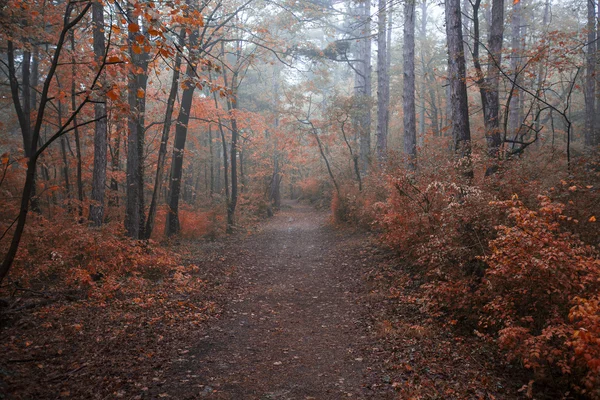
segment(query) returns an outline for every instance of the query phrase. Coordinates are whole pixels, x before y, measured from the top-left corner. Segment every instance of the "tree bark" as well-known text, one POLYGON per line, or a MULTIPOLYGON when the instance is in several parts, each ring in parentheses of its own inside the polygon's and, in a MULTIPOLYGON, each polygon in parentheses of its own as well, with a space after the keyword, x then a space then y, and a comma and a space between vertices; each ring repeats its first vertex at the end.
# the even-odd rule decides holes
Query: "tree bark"
MULTIPOLYGON (((148 64, 147 55, 143 49, 137 55, 135 50, 136 46, 136 34, 130 30, 128 34, 128 42, 130 55, 132 63, 128 79, 128 101, 130 109, 130 114, 128 121, 126 183, 127 187, 126 200, 125 228, 128 236, 137 239, 143 238, 144 220, 144 174, 143 163, 145 136, 145 94, 147 82, 147 70, 148 64)), ((133 9, 130 4, 127 11, 130 20, 134 21, 133 9)))
POLYGON ((454 150, 458 157, 468 159, 463 172, 464 176, 472 176, 472 168, 470 164, 471 143, 468 102, 466 82, 466 72, 462 28, 460 0, 446 0, 445 5, 446 30, 447 34, 449 76, 450 84, 450 102, 454 150))
MULTIPOLYGON (((154 227, 160 192, 162 186, 169 134, 171 129, 174 106, 178 92, 181 62, 181 54, 177 53, 175 60, 170 90, 165 113, 165 120, 163 126, 160 145, 158 154, 157 167, 151 201, 148 213, 146 225, 144 233, 146 240, 151 237, 154 227)), ((185 37, 185 29, 181 29, 180 34, 182 42, 185 37)))
POLYGON ((378 44, 377 57, 377 128, 376 136, 377 138, 377 155, 380 163, 384 160, 387 150, 387 130, 388 126, 387 122, 389 105, 389 98, 386 93, 386 89, 389 85, 388 56, 387 39, 387 5, 386 0, 378 0, 378 33, 377 40, 378 44))
MULTIPOLYGON (((89 218, 93 225, 98 226, 102 225, 104 214, 107 162, 108 135, 107 128, 107 119, 101 117, 106 115, 106 97, 104 89, 98 91, 94 105, 94 115, 96 120, 94 130, 94 155, 91 200, 89 218)), ((104 7, 102 1, 94 1, 92 7, 93 41, 94 58, 98 69, 105 55, 104 16, 104 7)))
MULTIPOLYGON (((488 57, 492 59, 488 62, 487 77, 484 73, 481 65, 480 52, 480 28, 479 11, 481 0, 477 0, 473 3, 473 26, 474 36, 473 57, 476 73, 476 81, 479 88, 484 117, 488 155, 493 158, 497 157, 502 141, 502 136, 499 123, 499 81, 500 71, 497 66, 501 64, 504 24, 504 0, 493 0, 492 7, 491 23, 488 44, 488 57)), ((496 169, 495 167, 490 167, 489 173, 496 169)))
MULTIPOLYGON (((78 203, 78 212, 79 216, 83 216, 83 209, 84 193, 82 175, 82 161, 80 137, 80 133, 78 127, 78 121, 77 117, 74 117, 73 121, 76 155, 76 174, 78 203)), ((76 84, 75 80, 76 74, 75 45, 75 34, 73 31, 70 38, 71 42, 71 48, 72 56, 71 60, 72 64, 71 69, 71 109, 76 110, 76 84)))
POLYGON ((359 3, 355 10, 356 16, 356 28, 354 33, 357 38, 357 66, 354 68, 355 72, 355 97, 357 101, 358 109, 355 118, 354 124, 358 133, 360 141, 360 149, 359 154, 362 175, 367 173, 370 163, 371 141, 371 116, 372 84, 371 75, 372 71, 371 62, 371 26, 370 1, 364 1, 359 3))
POLYGON ((417 143, 416 142, 416 117, 415 94, 415 0, 406 0, 404 7, 404 29, 403 66, 403 98, 404 152, 408 160, 408 166, 411 170, 416 168, 417 143))
POLYGON ((186 78, 185 87, 182 93, 180 109, 177 119, 171 167, 171 173, 170 180, 167 218, 166 222, 165 231, 166 236, 172 236, 180 232, 179 207, 183 170, 183 161, 189 121, 193 99, 193 95, 196 87, 195 80, 195 69, 198 55, 196 50, 199 35, 197 29, 193 29, 189 41, 190 54, 186 69, 186 78))
POLYGON ((510 67, 512 71, 512 77, 514 82, 508 110, 509 114, 509 134, 517 136, 519 135, 521 122, 520 118, 521 112, 521 97, 519 91, 516 85, 520 84, 521 79, 520 78, 519 70, 521 66, 520 57, 522 56, 521 15, 522 6, 521 1, 513 3, 512 7, 511 24, 511 46, 510 67))
POLYGON ((595 2, 592 0, 587 0, 587 39, 586 64, 585 95, 585 146, 589 148, 595 145, 595 135, 596 131, 595 122, 596 80, 595 76, 596 72, 596 15, 595 2))

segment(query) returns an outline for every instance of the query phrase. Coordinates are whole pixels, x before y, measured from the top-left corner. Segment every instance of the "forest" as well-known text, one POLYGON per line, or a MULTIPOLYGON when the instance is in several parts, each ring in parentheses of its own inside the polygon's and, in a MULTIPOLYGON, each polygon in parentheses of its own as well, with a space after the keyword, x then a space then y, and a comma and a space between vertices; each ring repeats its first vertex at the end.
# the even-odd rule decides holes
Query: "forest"
POLYGON ((600 109, 600 1, 573 0, 0 0, 0 399, 114 398, 317 399, 600 399, 600 109))

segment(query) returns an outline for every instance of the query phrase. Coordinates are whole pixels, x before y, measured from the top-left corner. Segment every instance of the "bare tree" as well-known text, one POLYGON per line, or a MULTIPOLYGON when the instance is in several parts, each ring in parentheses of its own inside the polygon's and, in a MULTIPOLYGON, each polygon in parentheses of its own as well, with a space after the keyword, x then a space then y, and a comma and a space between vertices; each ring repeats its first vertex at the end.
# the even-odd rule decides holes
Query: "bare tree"
MULTIPOLYGON (((144 165, 143 161, 145 137, 145 116, 146 98, 145 94, 147 83, 148 56, 144 49, 139 46, 136 41, 137 34, 134 29, 129 29, 128 36, 128 42, 131 61, 131 67, 128 78, 128 100, 130 111, 128 122, 126 181, 127 186, 126 200, 125 228, 128 236, 137 239, 143 238, 144 220, 144 165)), ((132 4, 128 3, 127 15, 130 22, 136 25, 132 4)))
POLYGON ((587 41, 586 64, 585 95, 585 146, 590 147, 595 145, 596 127, 595 121, 596 81, 596 36, 596 12, 594 0, 587 0, 587 41))
POLYGON ((488 57, 494 59, 488 63, 487 74, 484 74, 482 66, 480 51, 481 46, 480 29, 480 22, 479 15, 481 0, 476 0, 472 3, 473 13, 473 35, 474 39, 473 52, 473 58, 476 74, 476 82, 479 88, 484 117, 488 154, 492 157, 496 157, 502 142, 502 136, 499 123, 499 82, 500 72, 497 66, 501 65, 502 49, 504 26, 504 0, 492 0, 491 23, 487 49, 489 52, 488 57))
POLYGON ((378 45, 377 54, 377 130, 376 134, 377 142, 377 154, 379 161, 383 160, 387 151, 387 144, 389 109, 389 97, 388 93, 389 87, 389 66, 388 62, 389 58, 389 52, 387 40, 387 4, 386 0, 379 0, 378 5, 378 28, 377 41, 378 45))
MULTIPOLYGON (((91 200, 89 218, 95 226, 101 226, 104 214, 104 207, 106 180, 107 158, 108 139, 107 130, 107 118, 100 118, 106 114, 106 95, 103 90, 95 99, 94 108, 94 115, 96 119, 94 133, 94 157, 91 200)), ((101 65, 106 45, 105 44, 104 9, 102 2, 94 1, 92 7, 93 41, 94 58, 97 65, 101 65)))
MULTIPOLYGON (((466 71, 462 27, 460 0, 446 0, 445 5, 445 13, 448 51, 448 62, 450 90, 450 101, 454 149, 458 156, 462 158, 470 158, 471 148, 470 140, 471 142, 469 119, 469 112, 466 82, 466 71)), ((472 175, 470 164, 464 172, 468 176, 472 175)))
POLYGON ((413 170, 416 166, 417 145, 416 140, 416 117, 415 94, 415 0, 406 0, 404 7, 404 37, 403 60, 403 71, 404 75, 403 84, 403 100, 404 122, 404 151, 409 160, 409 167, 413 170))

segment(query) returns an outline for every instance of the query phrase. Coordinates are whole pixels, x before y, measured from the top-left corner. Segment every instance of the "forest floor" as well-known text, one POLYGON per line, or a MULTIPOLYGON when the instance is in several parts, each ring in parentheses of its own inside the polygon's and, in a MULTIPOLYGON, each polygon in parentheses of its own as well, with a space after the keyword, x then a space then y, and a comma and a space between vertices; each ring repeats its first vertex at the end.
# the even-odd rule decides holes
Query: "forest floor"
MULTIPOLYGON (((189 258, 212 283, 199 298, 185 299, 201 310, 212 310, 201 325, 188 325, 183 321, 159 329, 142 324, 116 343, 94 346, 94 333, 83 335, 80 328, 61 340, 76 341, 58 352, 45 345, 35 354, 34 346, 27 345, 29 353, 23 355, 13 348, 4 361, 0 358, 0 398, 80 398, 197 399, 332 399, 353 398, 393 399, 513 399, 525 397, 524 381, 478 339, 458 336, 452 327, 426 314, 417 295, 418 286, 398 264, 397 258, 376 246, 365 234, 337 228, 330 224, 329 215, 302 204, 286 203, 285 208, 273 218, 261 224, 257 230, 214 242, 183 243, 190 251, 189 258), (52 362, 40 360, 52 353, 52 362)), ((25 318, 5 329, 5 335, 20 335, 37 322, 25 318)), ((89 311, 84 314, 71 314, 83 327, 101 323, 98 313, 89 311)))

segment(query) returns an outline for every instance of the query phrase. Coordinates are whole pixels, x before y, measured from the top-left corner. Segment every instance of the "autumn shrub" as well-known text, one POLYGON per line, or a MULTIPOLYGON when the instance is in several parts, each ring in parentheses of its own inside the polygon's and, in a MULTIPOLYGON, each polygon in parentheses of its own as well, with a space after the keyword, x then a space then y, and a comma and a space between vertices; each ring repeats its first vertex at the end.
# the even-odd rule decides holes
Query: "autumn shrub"
MULTIPOLYGON (((586 375, 589 387, 589 371, 582 367, 581 362, 576 363, 571 339, 576 327, 572 321, 585 325, 592 320, 582 310, 594 309, 577 299, 592 298, 600 288, 600 262, 596 248, 584 243, 571 233, 563 230, 560 222, 570 219, 564 213, 565 205, 552 201, 548 196, 539 196, 539 207, 535 209, 528 208, 516 198, 495 204, 508 211, 510 224, 497 226, 498 237, 489 243, 491 254, 482 258, 488 267, 478 293, 482 300, 483 307, 477 310, 480 316, 480 329, 495 338, 511 360, 517 360, 534 372, 538 380, 549 383, 555 380, 581 382, 586 375)), ((591 353, 598 353, 600 342, 589 342, 584 343, 588 349, 596 347, 591 353)))
POLYGON ((572 360, 574 370, 578 372, 582 377, 577 388, 580 392, 589 394, 592 398, 596 399, 600 398, 600 298, 597 294, 588 299, 577 297, 573 298, 574 306, 570 309, 569 318, 570 323, 574 325, 575 330, 571 331, 571 336, 569 344, 574 353, 572 360))
POLYGON ((100 228, 91 228, 86 224, 79 223, 69 212, 54 215, 51 221, 40 215, 32 214, 27 225, 22 244, 8 279, 8 288, 27 287, 42 290, 72 292, 83 297, 108 295, 117 288, 129 281, 151 276, 158 278, 166 275, 178 265, 178 256, 157 245, 152 241, 138 241, 127 238, 119 224, 108 224, 100 228))
POLYGON ((215 211, 211 210, 207 211, 195 209, 190 206, 184 206, 180 208, 179 213, 181 228, 180 234, 182 238, 193 239, 199 239, 207 236, 214 236, 216 231, 215 222, 215 211))
POLYGON ((369 202, 368 197, 365 193, 361 193, 358 189, 352 186, 345 186, 341 188, 339 195, 335 190, 332 195, 331 206, 331 211, 334 222, 339 223, 348 223, 354 225, 363 225, 368 227, 368 217, 365 221, 365 215, 364 211, 369 209, 369 202))
POLYGON ((571 387, 581 394, 594 399, 600 398, 600 316, 599 311, 600 267, 596 216, 600 213, 598 195, 600 176, 591 162, 573 164, 570 173, 557 166, 554 154, 541 151, 538 157, 498 162, 496 174, 485 176, 484 160, 472 158, 476 173, 471 179, 461 175, 451 159, 430 157, 414 172, 397 163, 369 176, 362 192, 349 190, 344 186, 340 198, 334 197, 331 210, 336 221, 356 224, 362 220, 370 220, 368 226, 379 235, 380 241, 410 263, 422 288, 423 303, 430 314, 444 319, 465 333, 473 332, 497 345, 510 361, 518 363, 530 371, 535 381, 546 386, 571 387))
POLYGON ((321 207, 330 205, 331 199, 331 186, 329 182, 310 177, 309 178, 305 178, 298 182, 298 185, 300 189, 300 193, 299 198, 303 200, 307 200, 318 207, 321 207))

